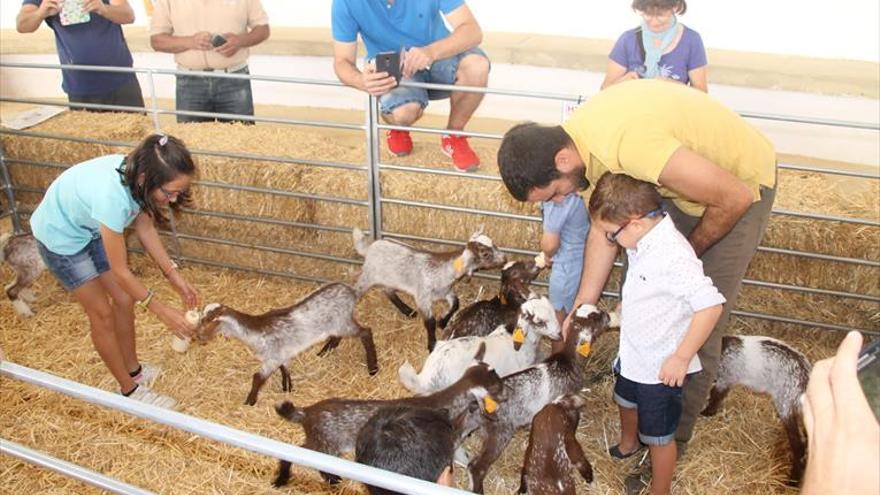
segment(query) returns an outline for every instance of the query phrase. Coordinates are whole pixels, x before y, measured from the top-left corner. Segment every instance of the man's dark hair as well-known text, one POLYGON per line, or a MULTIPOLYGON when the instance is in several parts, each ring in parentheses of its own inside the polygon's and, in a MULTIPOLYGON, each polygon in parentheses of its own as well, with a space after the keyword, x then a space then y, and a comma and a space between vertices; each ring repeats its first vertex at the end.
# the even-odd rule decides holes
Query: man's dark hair
POLYGON ((561 176, 554 163, 557 152, 572 144, 571 139, 561 126, 542 126, 531 122, 516 125, 505 133, 498 152, 498 167, 504 183, 511 195, 519 201, 526 201, 529 191, 534 188, 544 187, 561 176))
POLYGON ((633 0, 631 8, 634 10, 650 14, 657 12, 672 10, 678 15, 684 15, 687 9, 686 0, 633 0))
MULTIPOLYGON (((447 417, 447 411, 405 406, 394 406, 381 409, 362 427, 356 442, 355 461, 364 464, 435 483, 445 469, 452 465, 454 452, 454 438, 453 427, 447 417)), ((370 495, 393 495, 397 492, 367 485, 370 495)))
MULTIPOLYGON (((175 137, 162 134, 153 134, 148 136, 131 152, 126 156, 123 171, 123 182, 130 190, 133 197, 145 212, 151 216, 156 223, 163 224, 167 219, 157 204, 153 201, 152 196, 155 190, 182 175, 196 176, 196 167, 190 153, 183 142, 175 137)), ((187 206, 191 203, 191 190, 180 191, 175 202, 170 204, 170 208, 175 209, 187 206)))

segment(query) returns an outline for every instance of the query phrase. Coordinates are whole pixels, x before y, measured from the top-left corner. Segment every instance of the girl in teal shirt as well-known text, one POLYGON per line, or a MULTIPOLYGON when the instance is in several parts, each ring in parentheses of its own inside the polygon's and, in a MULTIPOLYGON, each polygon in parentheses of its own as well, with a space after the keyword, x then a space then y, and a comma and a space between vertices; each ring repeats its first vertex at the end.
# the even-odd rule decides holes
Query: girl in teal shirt
POLYGON ((119 384, 121 393, 132 398, 168 408, 175 406, 174 399, 151 391, 149 387, 158 374, 159 367, 140 363, 136 352, 134 322, 134 304, 151 311, 178 336, 187 337, 195 330, 186 320, 182 311, 159 300, 129 269, 123 230, 131 224, 142 245, 180 296, 186 307, 198 307, 199 294, 182 276, 162 245, 155 225, 167 221, 161 208, 186 206, 190 201, 190 184, 196 174, 196 167, 188 150, 180 140, 166 135, 152 135, 145 138, 129 155, 112 155, 95 158, 69 168, 53 181, 31 218, 31 226, 41 254, 49 270, 83 308, 89 320, 93 345, 107 367, 119 384))

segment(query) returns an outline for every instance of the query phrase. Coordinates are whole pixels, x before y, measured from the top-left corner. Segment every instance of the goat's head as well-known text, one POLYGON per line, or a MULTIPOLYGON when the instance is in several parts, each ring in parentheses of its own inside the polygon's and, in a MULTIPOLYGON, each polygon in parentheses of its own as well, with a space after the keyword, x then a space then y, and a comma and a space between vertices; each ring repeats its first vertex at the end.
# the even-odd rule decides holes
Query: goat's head
POLYGON ((530 292, 529 285, 535 279, 542 269, 533 261, 512 261, 504 265, 501 274, 501 294, 504 299, 502 303, 506 304, 511 303, 520 305, 527 300, 530 292))
POLYGON ((491 238, 483 233, 483 226, 473 233, 468 241, 466 249, 471 252, 471 263, 467 270, 469 277, 475 271, 480 270, 498 268, 502 266, 506 263, 506 256, 495 245, 491 238))
POLYGON ((571 323, 570 335, 574 335, 576 339, 575 349, 580 356, 587 357, 591 351, 591 347, 598 337, 604 333, 609 328, 609 324, 611 320, 608 313, 598 309, 595 305, 585 304, 580 306, 575 313, 571 323))
POLYGON ((225 313, 226 307, 217 303, 206 305, 202 314, 203 315, 194 337, 199 343, 204 343, 212 339, 216 336, 220 323, 219 317, 225 313))
POLYGON ((491 366, 483 361, 486 348, 485 343, 481 343, 475 355, 474 360, 456 384, 463 384, 468 393, 473 399, 473 403, 468 406, 470 410, 477 406, 486 417, 490 417, 506 399, 505 387, 501 378, 491 366))
POLYGON ((543 336, 556 340, 561 339, 561 329, 552 305, 546 297, 539 297, 532 295, 520 308, 518 317, 517 326, 512 337, 514 350, 519 350, 527 338, 536 340, 543 336))
POLYGON ((573 422, 573 426, 576 428, 580 418, 580 409, 584 407, 586 403, 585 399, 580 394, 568 394, 557 397, 553 402, 553 404, 559 407, 566 416, 573 422))

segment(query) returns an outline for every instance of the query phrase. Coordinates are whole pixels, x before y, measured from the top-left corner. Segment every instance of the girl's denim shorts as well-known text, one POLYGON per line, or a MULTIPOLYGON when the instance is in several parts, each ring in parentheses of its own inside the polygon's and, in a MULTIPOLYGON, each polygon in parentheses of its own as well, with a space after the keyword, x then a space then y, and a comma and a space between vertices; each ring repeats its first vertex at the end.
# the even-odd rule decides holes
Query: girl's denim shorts
POLYGON ((38 241, 38 248, 41 256, 50 272, 55 276, 67 291, 73 291, 85 283, 110 270, 110 268, 100 235, 96 236, 80 251, 72 255, 61 255, 51 251, 38 241))

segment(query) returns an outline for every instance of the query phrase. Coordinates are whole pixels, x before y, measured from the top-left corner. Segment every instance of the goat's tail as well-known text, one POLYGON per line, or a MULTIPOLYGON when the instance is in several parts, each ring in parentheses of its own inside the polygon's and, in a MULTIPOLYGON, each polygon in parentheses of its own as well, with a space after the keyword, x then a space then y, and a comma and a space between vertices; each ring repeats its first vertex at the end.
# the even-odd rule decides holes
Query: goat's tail
POLYGON ((286 420, 293 422, 300 423, 304 420, 306 416, 303 409, 297 408, 291 401, 286 401, 275 405, 275 410, 278 415, 286 420))
POLYGON ((405 361, 400 367, 398 371, 400 383, 408 390, 417 394, 423 393, 423 388, 424 388, 419 375, 409 361, 405 361))
POLYGON ((0 264, 5 260, 5 253, 6 247, 12 238, 12 234, 8 232, 0 235, 0 264))
POLYGON ((353 236, 354 246, 357 252, 362 256, 366 256, 367 249, 370 247, 371 242, 359 228, 354 228, 353 232, 353 236))

